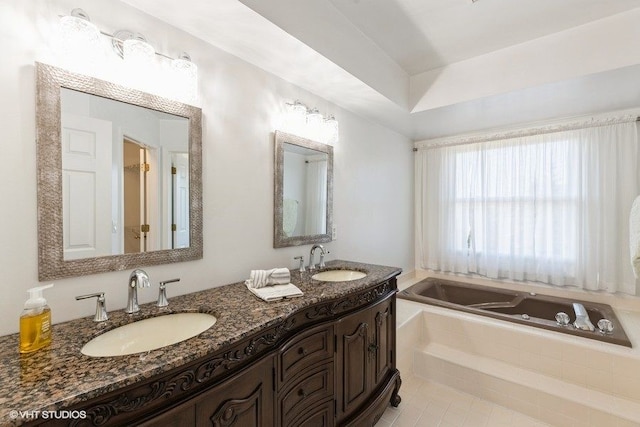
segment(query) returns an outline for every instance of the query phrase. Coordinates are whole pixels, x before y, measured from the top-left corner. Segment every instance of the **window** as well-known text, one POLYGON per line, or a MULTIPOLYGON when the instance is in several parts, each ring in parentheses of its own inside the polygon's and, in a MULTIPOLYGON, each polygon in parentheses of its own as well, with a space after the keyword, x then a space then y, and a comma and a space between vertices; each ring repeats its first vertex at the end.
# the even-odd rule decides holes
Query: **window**
POLYGON ((418 254, 423 268, 460 273, 473 273, 493 278, 535 281, 562 286, 578 286, 586 289, 635 293, 635 283, 628 257, 628 212, 639 189, 636 168, 638 154, 636 126, 634 122, 460 145, 428 148, 419 151, 416 165, 418 254))

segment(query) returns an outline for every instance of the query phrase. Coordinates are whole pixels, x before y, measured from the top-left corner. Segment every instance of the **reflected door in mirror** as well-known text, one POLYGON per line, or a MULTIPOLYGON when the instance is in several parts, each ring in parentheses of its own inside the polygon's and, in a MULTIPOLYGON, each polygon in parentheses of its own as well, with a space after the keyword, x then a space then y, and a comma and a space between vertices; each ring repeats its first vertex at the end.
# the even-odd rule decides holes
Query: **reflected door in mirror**
POLYGON ((111 193, 112 143, 112 127, 110 122, 103 120, 66 113, 61 116, 62 170, 63 192, 63 242, 64 258, 69 260, 109 255, 112 253, 111 228, 111 198, 107 196, 111 193))
POLYGON ((63 152, 62 165, 63 172, 64 260, 70 260, 189 247, 189 121, 185 118, 69 89, 61 88, 61 111, 63 152))

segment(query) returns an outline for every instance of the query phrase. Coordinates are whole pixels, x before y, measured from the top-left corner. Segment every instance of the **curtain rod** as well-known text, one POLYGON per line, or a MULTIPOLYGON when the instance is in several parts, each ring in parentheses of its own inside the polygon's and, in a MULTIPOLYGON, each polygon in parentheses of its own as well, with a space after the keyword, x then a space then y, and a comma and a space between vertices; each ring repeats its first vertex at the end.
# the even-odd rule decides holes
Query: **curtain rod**
POLYGON ((542 134, 551 133, 595 127, 640 121, 640 117, 636 113, 616 116, 606 115, 598 117, 592 117, 546 125, 532 126, 528 128, 522 128, 510 130, 470 134, 437 138, 415 143, 414 147, 414 151, 445 146, 451 146, 493 141, 523 137, 542 134))

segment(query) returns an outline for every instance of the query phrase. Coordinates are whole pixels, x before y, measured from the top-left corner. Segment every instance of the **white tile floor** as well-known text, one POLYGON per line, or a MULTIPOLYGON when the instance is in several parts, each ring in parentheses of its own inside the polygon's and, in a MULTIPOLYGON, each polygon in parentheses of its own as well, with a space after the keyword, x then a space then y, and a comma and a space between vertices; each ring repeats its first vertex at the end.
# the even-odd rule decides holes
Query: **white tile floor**
POLYGON ((540 427, 544 427, 549 425, 522 414, 443 385, 423 380, 414 376, 403 378, 400 394, 402 401, 398 408, 389 407, 375 427, 540 427))

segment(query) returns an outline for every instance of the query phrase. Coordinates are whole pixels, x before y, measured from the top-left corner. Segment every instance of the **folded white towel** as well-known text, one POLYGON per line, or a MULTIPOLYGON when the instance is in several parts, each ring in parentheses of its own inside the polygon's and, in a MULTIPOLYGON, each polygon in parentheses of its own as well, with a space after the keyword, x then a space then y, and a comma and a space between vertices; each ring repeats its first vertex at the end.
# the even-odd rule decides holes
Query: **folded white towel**
POLYGON ((303 292, 297 287, 291 283, 285 284, 280 284, 257 289, 252 287, 247 282, 246 286, 253 294, 267 302, 280 300, 284 298, 290 298, 302 296, 303 292))
POLYGON ((250 288, 261 288, 265 286, 269 286, 283 284, 288 284, 290 281, 290 271, 286 268, 276 268, 269 270, 251 270, 249 279, 244 282, 250 288))
POLYGON ((640 195, 634 201, 631 209, 629 221, 630 243, 630 258, 634 274, 636 278, 640 278, 640 195))

